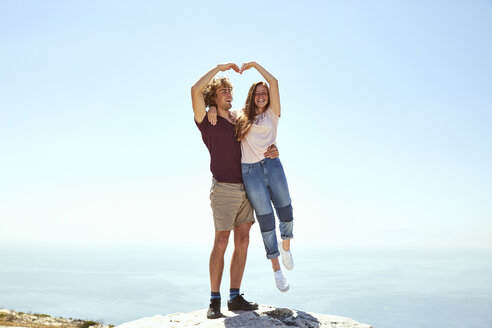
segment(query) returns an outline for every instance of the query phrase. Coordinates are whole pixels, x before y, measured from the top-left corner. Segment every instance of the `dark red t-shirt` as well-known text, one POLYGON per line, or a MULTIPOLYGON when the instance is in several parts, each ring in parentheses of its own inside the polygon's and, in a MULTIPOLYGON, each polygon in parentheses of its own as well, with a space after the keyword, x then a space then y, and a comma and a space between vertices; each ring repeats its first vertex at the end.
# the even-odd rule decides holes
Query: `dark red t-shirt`
POLYGON ((218 116, 216 125, 212 126, 208 120, 207 114, 199 125, 195 120, 195 122, 201 133, 202 139, 209 151, 211 159, 210 168, 214 178, 219 182, 234 183, 242 183, 241 164, 241 154, 240 143, 236 138, 234 131, 234 125, 222 117, 218 116))

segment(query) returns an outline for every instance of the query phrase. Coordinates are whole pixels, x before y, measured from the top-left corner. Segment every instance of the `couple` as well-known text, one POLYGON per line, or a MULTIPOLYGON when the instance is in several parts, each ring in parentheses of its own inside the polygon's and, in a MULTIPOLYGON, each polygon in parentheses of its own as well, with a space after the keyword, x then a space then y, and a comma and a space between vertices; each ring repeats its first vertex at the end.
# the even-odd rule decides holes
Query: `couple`
POLYGON ((234 233, 234 248, 230 268, 230 290, 228 309, 250 311, 258 308, 257 304, 245 300, 240 293, 240 286, 246 262, 250 228, 255 221, 253 214, 253 207, 259 224, 267 256, 271 261, 277 288, 282 292, 287 292, 290 286, 281 270, 278 258, 282 254, 283 265, 290 271, 294 266, 290 248, 290 240, 293 236, 293 218, 291 202, 285 175, 275 146, 278 122, 280 115, 280 101, 277 79, 256 62, 242 64, 241 70, 236 64, 231 63, 218 65, 199 79, 191 89, 192 100, 195 122, 209 151, 211 159, 210 169, 213 175, 210 197, 215 229, 215 237, 209 264, 211 288, 211 301, 206 317, 210 319, 224 317, 220 310, 221 301, 220 287, 224 265, 224 255, 232 229, 234 233), (268 81, 254 83, 249 90, 244 108, 236 111, 230 110, 232 106, 232 85, 227 77, 214 78, 217 73, 231 69, 241 74, 250 68, 254 68, 268 81), (272 201, 277 213, 281 235, 282 245, 278 248, 272 201))

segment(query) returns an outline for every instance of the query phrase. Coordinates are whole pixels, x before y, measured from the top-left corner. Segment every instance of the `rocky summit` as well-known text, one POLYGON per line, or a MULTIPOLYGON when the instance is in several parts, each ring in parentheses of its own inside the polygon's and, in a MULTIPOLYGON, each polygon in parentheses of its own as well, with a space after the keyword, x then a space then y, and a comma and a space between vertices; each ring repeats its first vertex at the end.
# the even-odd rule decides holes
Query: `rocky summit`
POLYGON ((261 305, 257 311, 228 311, 226 307, 222 307, 221 310, 226 317, 212 320, 206 319, 206 309, 187 313, 176 313, 163 316, 159 315, 144 318, 118 325, 116 328, 172 328, 201 327, 210 328, 215 327, 240 328, 265 328, 278 327, 329 328, 372 328, 371 325, 360 323, 352 319, 331 315, 312 313, 286 308, 279 308, 267 305, 261 305))
POLYGON ((45 314, 17 312, 12 310, 4 309, 0 309, 0 328, 14 328, 12 327, 21 328, 110 328, 115 326, 109 325, 105 325, 99 322, 67 318, 55 317, 45 314))

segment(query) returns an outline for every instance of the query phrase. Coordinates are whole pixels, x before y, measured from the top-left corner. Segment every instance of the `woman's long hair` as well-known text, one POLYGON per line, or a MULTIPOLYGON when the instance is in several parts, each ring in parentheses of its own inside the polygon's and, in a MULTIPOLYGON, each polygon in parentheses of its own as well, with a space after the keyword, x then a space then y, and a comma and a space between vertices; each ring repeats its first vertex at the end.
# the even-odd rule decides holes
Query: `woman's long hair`
POLYGON ((249 130, 253 123, 254 119, 256 115, 255 95, 256 89, 258 85, 263 85, 267 89, 268 95, 268 101, 266 107, 267 109, 270 103, 269 88, 265 82, 261 81, 253 84, 250 88, 245 102, 245 106, 243 109, 243 113, 238 117, 236 122, 235 129, 236 136, 238 141, 242 141, 249 130))

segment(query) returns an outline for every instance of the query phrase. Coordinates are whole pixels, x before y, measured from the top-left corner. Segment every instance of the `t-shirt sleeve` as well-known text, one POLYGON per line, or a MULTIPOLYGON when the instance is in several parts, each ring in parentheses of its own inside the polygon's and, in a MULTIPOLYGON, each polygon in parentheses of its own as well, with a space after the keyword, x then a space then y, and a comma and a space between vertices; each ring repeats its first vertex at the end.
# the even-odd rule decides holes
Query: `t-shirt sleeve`
POLYGON ((205 116, 201 123, 198 123, 194 117, 194 121, 196 125, 202 134, 205 134, 207 130, 207 128, 209 124, 207 115, 205 115, 205 116))

